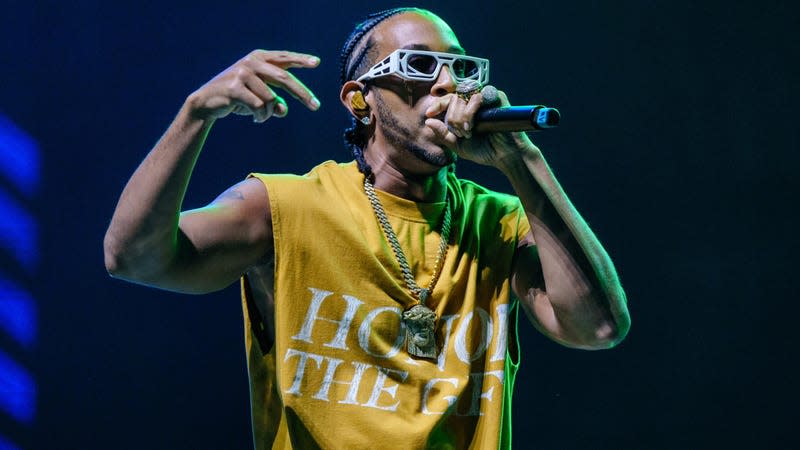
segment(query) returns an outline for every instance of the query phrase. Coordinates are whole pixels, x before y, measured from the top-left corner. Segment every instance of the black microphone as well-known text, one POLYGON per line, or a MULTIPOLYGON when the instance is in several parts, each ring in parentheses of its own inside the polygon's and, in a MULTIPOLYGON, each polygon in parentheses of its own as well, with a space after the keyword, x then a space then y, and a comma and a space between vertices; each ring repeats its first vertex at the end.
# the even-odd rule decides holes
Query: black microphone
POLYGON ((539 105, 528 105, 526 106, 513 106, 483 109, 478 111, 475 116, 475 132, 479 133, 496 132, 527 131, 538 131, 558 126, 560 119, 560 114, 557 109, 539 105))
MULTIPOLYGON (((560 121, 560 114, 557 109, 539 105, 529 105, 525 106, 492 107, 479 109, 474 118, 475 133, 521 131, 537 131, 557 127, 560 121)), ((496 88, 490 85, 484 87, 481 92, 483 99, 482 104, 486 106, 498 103, 499 99, 496 88)))

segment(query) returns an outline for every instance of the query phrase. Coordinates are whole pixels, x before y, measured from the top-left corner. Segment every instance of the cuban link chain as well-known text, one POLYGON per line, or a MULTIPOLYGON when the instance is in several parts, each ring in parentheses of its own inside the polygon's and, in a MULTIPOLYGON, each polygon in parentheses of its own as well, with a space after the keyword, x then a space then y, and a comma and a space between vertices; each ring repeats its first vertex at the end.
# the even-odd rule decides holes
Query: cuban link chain
POLYGON ((406 328, 406 341, 408 353, 417 356, 436 359, 437 355, 437 348, 435 340, 435 313, 427 307, 425 303, 440 275, 447 250, 450 235, 451 221, 450 198, 446 197, 444 216, 442 222, 441 238, 432 276, 430 282, 426 288, 418 286, 395 233, 390 223, 383 207, 369 179, 365 177, 364 184, 364 189, 379 222, 400 266, 405 284, 411 293, 419 302, 404 312, 403 317, 406 328))

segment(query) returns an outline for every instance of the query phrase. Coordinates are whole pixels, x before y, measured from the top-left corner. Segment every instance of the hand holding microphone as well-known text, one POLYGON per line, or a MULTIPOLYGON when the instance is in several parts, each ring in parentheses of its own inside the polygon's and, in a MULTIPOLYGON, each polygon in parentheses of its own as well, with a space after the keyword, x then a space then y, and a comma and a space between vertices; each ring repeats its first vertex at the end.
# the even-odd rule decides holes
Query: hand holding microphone
POLYGON ((482 105, 474 117, 474 132, 479 133, 523 131, 537 131, 557 127, 560 121, 560 114, 557 109, 539 105, 496 107, 491 106, 498 104, 500 100, 498 91, 494 86, 486 85, 480 92, 483 98, 482 105))

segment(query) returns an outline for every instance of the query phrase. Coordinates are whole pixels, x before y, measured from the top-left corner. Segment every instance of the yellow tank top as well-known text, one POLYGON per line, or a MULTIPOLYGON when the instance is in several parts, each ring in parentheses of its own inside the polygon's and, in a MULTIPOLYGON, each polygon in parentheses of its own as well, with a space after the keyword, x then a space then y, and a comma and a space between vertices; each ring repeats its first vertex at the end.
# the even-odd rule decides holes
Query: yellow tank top
MULTIPOLYGON (((440 277, 426 304, 437 313, 436 334, 440 354, 436 360, 412 357, 406 352, 400 314, 415 302, 404 283, 401 270, 363 190, 363 177, 354 163, 340 164, 328 161, 303 176, 254 174, 268 189, 272 214, 274 243, 274 342, 264 332, 265 326, 250 297, 247 278, 243 279, 242 290, 255 448, 260 449, 464 449, 510 448, 510 399, 517 367, 516 332, 517 301, 511 299, 509 280, 516 244, 530 229, 518 199, 448 175, 448 189, 452 204, 452 232, 440 277)), ((419 286, 428 286, 440 240, 440 226, 444 203, 416 203, 377 191, 419 286)))

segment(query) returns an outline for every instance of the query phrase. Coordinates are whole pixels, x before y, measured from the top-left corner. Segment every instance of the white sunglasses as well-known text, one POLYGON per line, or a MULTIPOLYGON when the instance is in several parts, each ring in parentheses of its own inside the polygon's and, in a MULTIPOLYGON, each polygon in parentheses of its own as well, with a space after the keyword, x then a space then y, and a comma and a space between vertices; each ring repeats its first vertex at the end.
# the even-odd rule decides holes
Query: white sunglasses
POLYGON ((380 62, 376 64, 356 80, 360 82, 371 79, 395 74, 407 80, 424 81, 432 81, 438 78, 442 66, 447 65, 451 70, 452 75, 456 82, 461 82, 469 80, 474 80, 485 86, 489 79, 489 59, 480 58, 457 54, 419 50, 397 49, 380 62))

